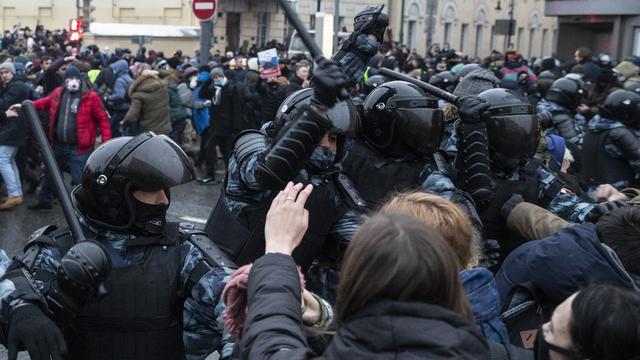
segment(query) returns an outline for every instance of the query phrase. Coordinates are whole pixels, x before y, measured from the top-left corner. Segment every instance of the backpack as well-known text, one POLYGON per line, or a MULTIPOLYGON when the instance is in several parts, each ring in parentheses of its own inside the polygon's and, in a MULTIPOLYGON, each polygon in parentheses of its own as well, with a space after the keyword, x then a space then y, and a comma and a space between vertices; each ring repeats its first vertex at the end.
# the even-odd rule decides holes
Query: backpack
POLYGON ((532 282, 526 282, 516 286, 509 292, 502 312, 501 319, 507 328, 509 339, 511 344, 525 349, 533 349, 536 335, 539 327, 550 319, 553 308, 551 308, 544 302, 544 297, 532 282))

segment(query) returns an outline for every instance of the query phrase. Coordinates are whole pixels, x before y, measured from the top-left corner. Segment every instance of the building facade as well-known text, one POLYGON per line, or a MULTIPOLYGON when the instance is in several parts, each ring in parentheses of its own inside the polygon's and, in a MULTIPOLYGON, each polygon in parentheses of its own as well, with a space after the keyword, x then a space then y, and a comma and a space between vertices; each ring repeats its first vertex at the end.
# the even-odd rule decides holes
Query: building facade
MULTIPOLYGON (((544 16, 544 0, 302 0, 288 0, 308 28, 315 28, 315 15, 318 10, 334 15, 341 29, 352 30, 353 15, 368 5, 384 4, 390 17, 390 29, 394 41, 400 41, 424 55, 430 43, 445 43, 472 56, 484 57, 494 49, 502 51, 507 47, 507 36, 497 34, 495 21, 509 19, 512 7, 516 27, 509 43, 527 57, 550 55, 554 47, 557 29, 556 19, 544 16)), ((235 50, 244 45, 256 44, 261 47, 272 39, 285 44, 293 32, 276 1, 258 0, 218 0, 219 16, 214 29, 214 49, 223 51, 227 49, 235 50)), ((90 15, 99 23, 148 24, 183 26, 198 26, 198 21, 192 14, 190 0, 92 0, 90 5, 96 8, 90 15)), ((0 28, 9 29, 18 24, 34 28, 36 24, 42 24, 48 29, 66 28, 70 20, 80 15, 74 0, 1 0, 0 5, 0 28)))
POLYGON ((610 53, 614 59, 623 59, 631 55, 640 56, 640 0, 612 0, 608 1, 592 0, 546 0, 545 14, 558 17, 559 25, 559 32, 557 46, 558 55, 563 58, 572 57, 577 46, 588 46, 596 53, 610 53))

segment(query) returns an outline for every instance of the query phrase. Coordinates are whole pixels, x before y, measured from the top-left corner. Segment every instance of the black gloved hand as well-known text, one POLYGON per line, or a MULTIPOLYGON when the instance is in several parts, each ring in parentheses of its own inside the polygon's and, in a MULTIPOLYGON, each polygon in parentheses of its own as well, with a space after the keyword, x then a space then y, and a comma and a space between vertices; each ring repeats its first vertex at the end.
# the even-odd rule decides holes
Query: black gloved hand
POLYGON ((32 360, 63 360, 63 355, 67 353, 67 347, 61 332, 53 321, 47 317, 39 307, 35 305, 30 304, 20 306, 12 311, 8 331, 8 360, 16 360, 18 352, 23 345, 26 348, 32 360))
POLYGON ((471 95, 465 96, 460 99, 458 105, 458 112, 460 116, 461 120, 463 124, 474 124, 479 123, 483 121, 483 113, 489 109, 490 105, 484 100, 476 96, 471 95))
POLYGON ((628 202, 619 201, 611 201, 600 203, 594 206, 594 208, 585 216, 585 221, 595 223, 604 215, 609 213, 617 209, 624 207, 630 206, 628 202))
POLYGON ((516 206, 524 201, 523 197, 519 194, 513 194, 503 205, 500 210, 501 216, 505 219, 507 219, 513 210, 516 206))
POLYGON ((484 255, 480 262, 480 266, 484 267, 489 268, 495 267, 499 263, 500 255, 500 245, 497 240, 489 239, 484 241, 483 245, 483 249, 484 255))
POLYGON ((542 129, 547 129, 553 127, 554 123, 553 122, 553 115, 548 111, 542 111, 538 113, 538 115, 542 129))
POLYGON ((337 97, 341 89, 345 87, 347 83, 347 79, 343 71, 337 63, 333 61, 325 59, 320 60, 316 69, 314 72, 313 83, 313 87, 314 93, 311 99, 311 104, 322 110, 326 110, 334 105, 337 100, 337 97))

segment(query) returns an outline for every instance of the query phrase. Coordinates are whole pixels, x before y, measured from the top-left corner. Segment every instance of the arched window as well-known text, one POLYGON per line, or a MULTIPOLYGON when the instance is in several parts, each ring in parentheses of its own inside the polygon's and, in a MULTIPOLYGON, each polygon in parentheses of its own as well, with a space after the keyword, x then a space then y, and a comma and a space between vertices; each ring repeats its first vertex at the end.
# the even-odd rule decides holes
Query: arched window
POLYGON ((452 3, 449 3, 445 6, 443 14, 444 30, 443 44, 446 43, 450 45, 452 44, 452 40, 453 24, 456 18, 456 13, 455 8, 452 3))
POLYGON ((487 17, 487 13, 484 6, 477 8, 474 20, 475 28, 475 47, 474 56, 481 57, 485 55, 484 50, 484 27, 488 22, 487 17))
POLYGON ((418 22, 419 14, 421 14, 420 9, 418 3, 414 0, 407 8, 407 12, 405 15, 408 20, 408 29, 407 44, 409 49, 413 49, 417 47, 417 32, 418 34, 417 26, 418 22))

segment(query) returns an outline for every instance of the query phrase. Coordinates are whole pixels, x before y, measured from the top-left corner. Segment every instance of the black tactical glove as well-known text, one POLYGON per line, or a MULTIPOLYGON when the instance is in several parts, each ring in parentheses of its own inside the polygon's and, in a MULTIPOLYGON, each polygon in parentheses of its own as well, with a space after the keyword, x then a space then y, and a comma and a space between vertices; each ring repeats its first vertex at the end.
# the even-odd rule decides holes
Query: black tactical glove
POLYGON ((553 119, 553 115, 548 111, 542 111, 538 113, 539 121, 540 119, 540 124, 543 129, 547 129, 552 127, 554 126, 553 119))
POLYGON ((503 205, 501 208, 501 214, 504 219, 508 219, 509 216, 513 210, 516 206, 524 201, 523 197, 519 194, 513 194, 503 205))
POLYGON ((28 351, 29 355, 32 360, 62 360, 67 351, 66 343, 60 331, 54 322, 46 316, 40 308, 35 305, 30 304, 20 306, 12 311, 8 331, 8 360, 16 360, 18 352, 22 346, 28 351))
POLYGON ((585 221, 588 222, 596 223, 602 216, 620 208, 630 206, 628 203, 621 201, 608 201, 595 205, 593 209, 585 216, 585 221))
POLYGON ((316 69, 314 72, 313 83, 313 87, 314 93, 311 99, 311 104, 322 110, 326 110, 332 107, 337 100, 337 97, 340 92, 347 84, 347 79, 343 71, 337 63, 333 61, 325 59, 320 60, 316 69))
POLYGON ((474 124, 479 123, 483 121, 483 114, 489 109, 490 105, 484 100, 476 96, 471 95, 465 96, 460 99, 458 105, 458 112, 460 116, 461 120, 463 124, 474 124))
POLYGON ((500 246, 497 240, 489 239, 483 242, 483 251, 484 253, 479 265, 486 268, 490 268, 494 267, 499 264, 500 254, 500 246))

